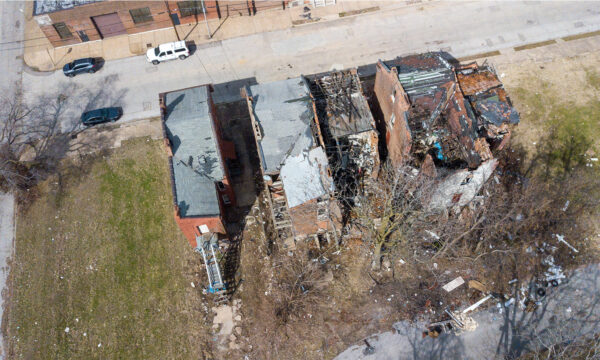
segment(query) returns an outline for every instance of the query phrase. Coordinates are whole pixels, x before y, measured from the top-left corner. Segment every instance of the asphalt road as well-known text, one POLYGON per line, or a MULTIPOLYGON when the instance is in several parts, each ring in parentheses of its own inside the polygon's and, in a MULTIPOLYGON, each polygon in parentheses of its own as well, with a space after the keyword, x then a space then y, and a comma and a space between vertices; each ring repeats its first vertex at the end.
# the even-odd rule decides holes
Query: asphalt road
POLYGON ((158 93, 208 83, 216 84, 232 81, 239 82, 216 92, 219 97, 237 95, 239 86, 245 83, 273 81, 313 73, 374 63, 379 59, 390 59, 400 55, 431 50, 444 50, 457 57, 481 53, 600 29, 600 9, 597 2, 519 1, 521 2, 439 2, 368 14, 210 43, 198 47, 193 56, 183 61, 176 60, 155 66, 147 63, 142 56, 107 62, 102 70, 95 74, 85 74, 72 79, 66 79, 60 71, 42 74, 29 72, 24 74, 23 81, 30 103, 39 102, 43 95, 65 94, 69 100, 63 111, 63 130, 68 131, 77 120, 82 111, 103 106, 122 106, 125 113, 122 121, 158 116, 158 93))
MULTIPOLYGON (((24 35, 24 27, 25 23, 22 2, 14 1, 0 1, 0 97, 9 94, 21 80, 23 65, 22 57, 23 53, 22 42, 24 35)), ((0 291, 4 292, 9 271, 8 260, 12 255, 14 247, 14 212, 15 200, 13 195, 0 192, 0 291)), ((4 319, 3 315, 4 305, 4 297, 0 297, 0 322, 4 319)), ((3 338, 0 342, 0 359, 5 359, 3 338)))
POLYGON ((23 11, 24 4, 19 1, 0 1, 0 80, 0 94, 6 94, 6 91, 12 89, 15 82, 20 81, 23 67, 22 54, 23 56, 23 47, 24 29, 25 23, 23 11))
POLYGON ((577 337, 594 335, 600 328, 600 265, 592 265, 575 271, 566 283, 554 288, 548 288, 546 297, 541 298, 542 305, 533 313, 524 312, 514 305, 502 308, 502 312, 496 307, 471 315, 478 323, 476 330, 456 335, 449 333, 443 334, 436 338, 422 338, 422 332, 426 325, 422 323, 412 324, 405 322, 395 324, 398 333, 388 332, 371 336, 367 341, 376 349, 373 355, 364 355, 363 350, 367 347, 362 344, 351 347, 337 356, 335 360, 349 360, 368 359, 377 360, 420 359, 496 359, 515 358, 525 353, 554 344, 567 342, 577 337))

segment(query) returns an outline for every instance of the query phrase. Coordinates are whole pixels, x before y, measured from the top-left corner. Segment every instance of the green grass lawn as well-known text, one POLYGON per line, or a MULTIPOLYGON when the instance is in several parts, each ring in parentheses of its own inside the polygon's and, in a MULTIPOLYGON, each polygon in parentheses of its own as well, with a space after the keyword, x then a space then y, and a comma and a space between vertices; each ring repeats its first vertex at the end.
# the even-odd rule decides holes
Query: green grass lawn
POLYGON ((14 358, 39 359, 198 359, 206 349, 204 341, 208 333, 204 327, 204 315, 201 311, 203 298, 199 287, 192 288, 189 282, 200 280, 193 275, 199 272, 201 264, 174 222, 172 200, 167 160, 159 142, 140 139, 127 143, 110 155, 99 156, 83 169, 66 168, 64 173, 42 185, 40 197, 17 219, 16 256, 12 267, 8 319, 9 350, 14 358))

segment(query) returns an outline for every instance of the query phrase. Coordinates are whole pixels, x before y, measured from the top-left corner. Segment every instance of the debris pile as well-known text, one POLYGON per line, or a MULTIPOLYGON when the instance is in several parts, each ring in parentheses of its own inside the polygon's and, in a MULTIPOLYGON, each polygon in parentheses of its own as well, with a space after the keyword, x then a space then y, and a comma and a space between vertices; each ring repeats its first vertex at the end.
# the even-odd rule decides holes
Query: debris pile
POLYGON ((457 67, 452 66, 442 53, 427 53, 402 57, 389 62, 378 62, 375 84, 375 92, 383 117, 389 161, 397 167, 407 163, 420 169, 421 173, 437 180, 439 184, 432 198, 430 207, 436 209, 459 208, 471 202, 497 166, 493 153, 502 150, 510 139, 511 126, 519 122, 519 118, 493 68, 487 65, 479 67, 476 63, 457 67))

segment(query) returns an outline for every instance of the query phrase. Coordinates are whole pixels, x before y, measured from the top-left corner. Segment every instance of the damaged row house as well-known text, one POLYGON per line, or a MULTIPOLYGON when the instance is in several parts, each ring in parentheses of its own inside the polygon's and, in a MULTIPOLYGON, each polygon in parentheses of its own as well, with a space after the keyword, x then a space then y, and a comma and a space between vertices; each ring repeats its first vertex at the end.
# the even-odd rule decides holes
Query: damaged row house
MULTIPOLYGON (((329 158, 333 160, 337 171, 349 172, 349 176, 365 178, 376 178, 379 170, 380 160, 378 146, 379 139, 375 121, 363 91, 356 69, 337 71, 316 78, 312 84, 312 93, 315 98, 317 108, 329 158)), ((345 184, 338 184, 339 189, 345 184)))
POLYGON ((340 234, 342 215, 338 200, 354 178, 377 178, 379 167, 378 136, 375 121, 365 98, 356 69, 331 73, 311 79, 304 77, 257 85, 244 89, 243 94, 247 100, 258 149, 262 173, 271 205, 273 223, 280 241, 292 248, 296 240, 314 240, 317 245, 330 242, 340 234))
POLYGON ((242 89, 242 94, 247 101, 260 160, 260 167, 267 196, 270 206, 272 223, 278 239, 287 249, 294 249, 296 239, 315 240, 317 245, 331 241, 337 230, 339 211, 333 196, 334 186, 314 104, 307 80, 303 77, 256 85, 242 89))
MULTIPOLYGON (((505 148, 510 138, 511 126, 519 122, 519 118, 494 70, 490 66, 473 64, 455 67, 440 52, 400 57, 390 62, 377 62, 374 92, 382 117, 378 128, 365 96, 356 69, 336 71, 310 78, 301 77, 244 87, 241 92, 246 101, 257 150, 269 221, 277 242, 292 251, 300 239, 320 247, 338 238, 342 233, 344 198, 355 193, 353 187, 366 185, 380 173, 379 141, 384 141, 387 149, 387 161, 396 167, 408 164, 437 181, 428 207, 438 210, 461 207, 471 202, 498 165, 493 153, 505 148)), ((222 138, 209 85, 159 94, 165 142, 168 148, 173 191, 175 219, 192 246, 202 253, 209 277, 209 290, 217 292, 225 289, 214 251, 218 237, 228 237, 225 224, 227 209, 236 202, 227 165, 236 159, 235 145, 222 138)))
POLYGON ((396 167, 408 163, 420 168, 423 174, 441 180, 432 195, 430 208, 439 210, 467 204, 472 201, 481 187, 493 172, 497 165, 493 152, 503 149, 510 138, 510 125, 519 123, 519 117, 496 74, 491 67, 472 64, 455 68, 441 53, 427 53, 403 57, 387 62, 379 61, 376 66, 375 94, 383 115, 384 128, 389 161, 396 167))
POLYGON ((235 197, 227 164, 236 157, 234 144, 223 139, 222 133, 211 94, 213 88, 209 85, 203 85, 159 94, 159 101, 161 112, 163 135, 169 158, 169 164, 174 205, 175 220, 192 247, 202 255, 208 277, 208 292, 225 293, 226 287, 218 262, 219 238, 227 238, 226 223, 226 211, 235 204, 235 197))

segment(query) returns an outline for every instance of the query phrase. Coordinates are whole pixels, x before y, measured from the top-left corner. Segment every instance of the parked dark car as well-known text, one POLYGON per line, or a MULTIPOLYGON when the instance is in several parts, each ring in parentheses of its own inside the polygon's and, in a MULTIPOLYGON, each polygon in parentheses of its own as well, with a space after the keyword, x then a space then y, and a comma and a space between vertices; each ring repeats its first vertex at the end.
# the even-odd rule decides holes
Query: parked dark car
POLYGON ((89 126, 102 123, 109 122, 114 122, 122 116, 122 108, 118 107, 111 107, 107 108, 104 108, 93 110, 86 112, 81 115, 81 121, 83 125, 89 126))
POLYGON ((66 76, 71 77, 81 73, 93 73, 97 71, 99 67, 99 63, 96 59, 92 58, 84 58, 82 59, 78 59, 70 63, 66 64, 63 68, 63 72, 66 76))

